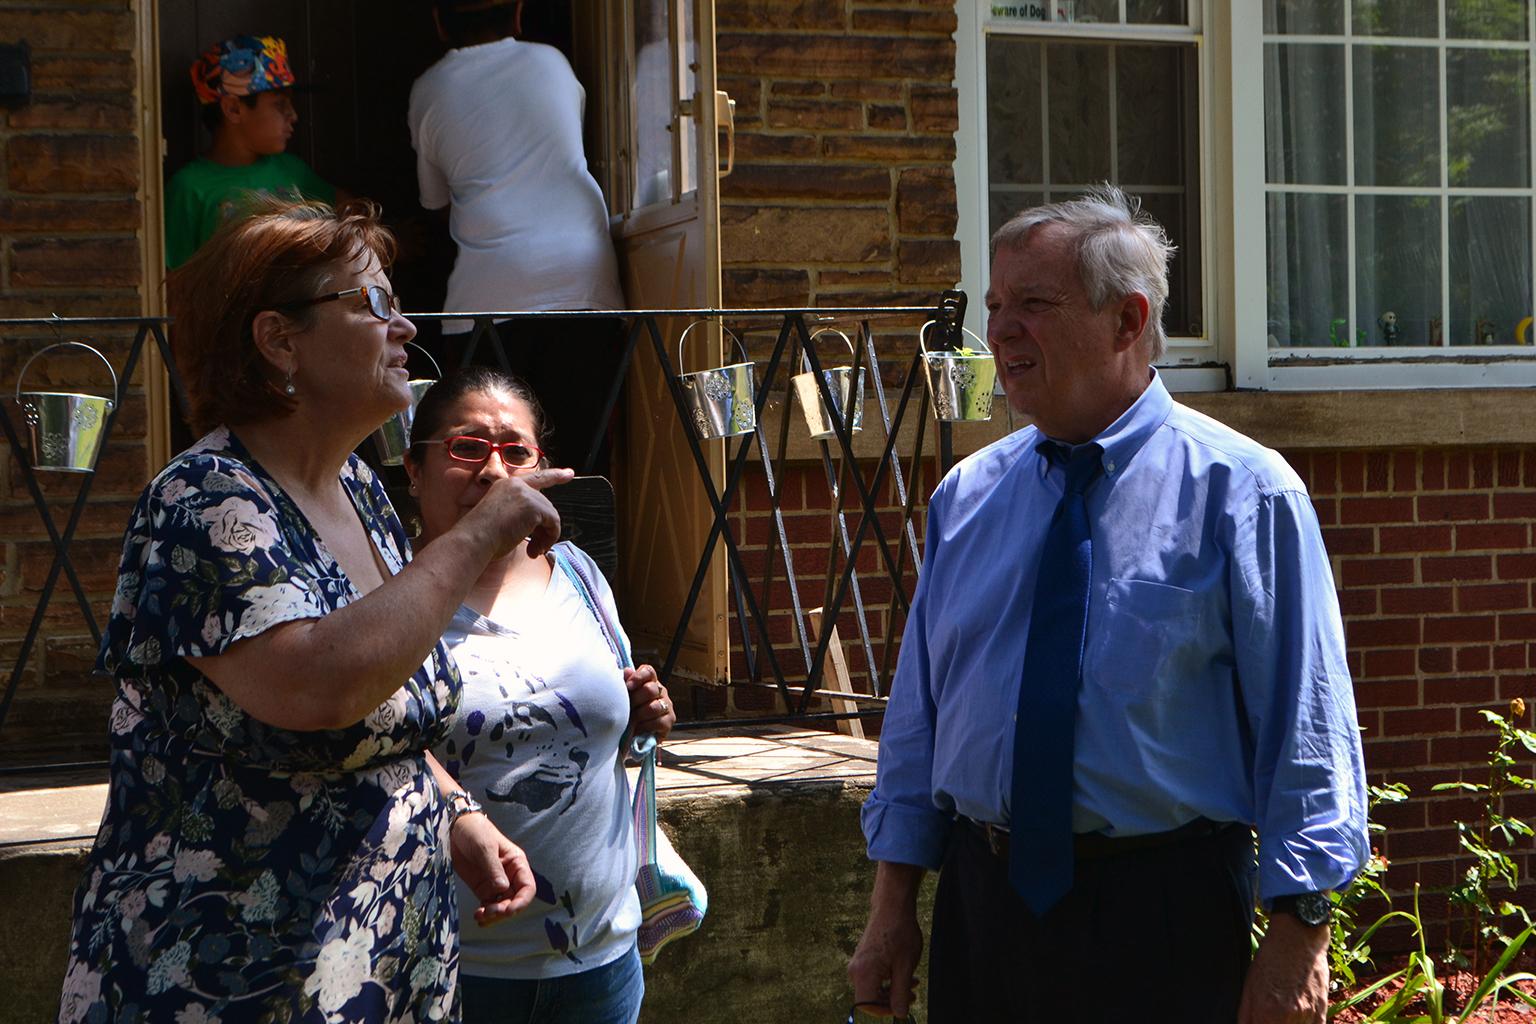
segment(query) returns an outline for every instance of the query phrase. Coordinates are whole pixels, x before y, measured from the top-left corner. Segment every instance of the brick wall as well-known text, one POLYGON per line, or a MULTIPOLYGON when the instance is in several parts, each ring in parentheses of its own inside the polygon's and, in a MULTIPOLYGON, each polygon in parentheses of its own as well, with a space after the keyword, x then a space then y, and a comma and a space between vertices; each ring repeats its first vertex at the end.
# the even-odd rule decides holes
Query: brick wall
MULTIPOLYGON (((823 466, 803 463, 787 466, 779 479, 786 537, 790 543, 802 608, 811 609, 825 604, 828 569, 840 575, 844 566, 838 523, 830 510, 835 506, 823 466)), ((775 529, 765 478, 755 471, 744 480, 745 498, 732 523, 759 601, 766 592, 761 587, 771 550, 774 584, 766 607, 770 638, 787 679, 803 683, 808 669, 795 633, 783 559, 774 540, 775 529)), ((851 590, 843 601, 838 628, 853 688, 864 693, 875 692, 870 680, 883 669, 886 682, 894 670, 904 616, 899 605, 893 602, 891 579, 871 531, 861 545, 856 563, 875 670, 873 674, 860 634, 851 590), (888 656, 885 650, 888 632, 895 640, 888 656)), ((768 689, 734 688, 728 701, 717 689, 709 705, 716 712, 749 714, 782 713, 782 702, 768 689)), ((895 561, 902 512, 893 483, 888 482, 879 496, 881 507, 880 521, 895 561)), ((918 545, 922 545, 926 497, 937 481, 935 462, 929 459, 914 490, 918 497, 913 521, 918 545)), ((732 680, 748 679, 739 618, 732 614, 732 680)), ((862 514, 854 485, 849 482, 846 518, 850 538, 857 529, 862 514)), ((898 562, 908 594, 916 582, 911 552, 898 562)), ((824 699, 812 698, 811 711, 830 711, 824 699)), ((773 677, 765 661, 759 673, 762 681, 771 682, 773 677)), ((817 637, 808 634, 813 655, 817 637)), ((824 677, 820 688, 830 688, 831 683, 824 677)))
MULTIPOLYGON (((1465 868, 1452 822, 1477 818, 1477 800, 1451 794, 1430 794, 1433 784, 1459 780, 1484 781, 1494 732, 1478 712, 1486 708, 1505 714, 1516 696, 1536 705, 1536 536, 1536 449, 1449 448, 1441 450, 1307 453, 1287 456, 1311 488, 1339 583, 1368 771, 1373 781, 1403 781, 1413 788, 1410 802, 1381 809, 1377 818, 1389 828, 1380 847, 1391 862, 1390 888, 1407 893, 1416 881, 1428 889, 1445 889, 1465 868)), ((1509 798, 1508 813, 1536 817, 1536 795, 1509 798)), ((1431 893, 1424 898, 1426 913, 1435 918, 1443 912, 1444 897, 1431 893)), ((1536 906, 1536 893, 1525 891, 1521 902, 1536 906)), ((1519 773, 1533 775, 1528 758, 1519 773)))
POLYGON ((955 12, 950 0, 888 0, 872 5, 850 0, 718 0, 718 85, 736 100, 736 168, 722 183, 721 236, 724 296, 727 306, 930 305, 961 277, 953 173, 958 106, 953 85, 955 12))
MULTIPOLYGON (((135 54, 138 15, 132 3, 118 2, 8 4, 0 10, 0 42, 28 41, 32 49, 32 102, 0 112, 0 317, 140 315, 142 299, 140 152, 135 54)), ((104 756, 105 714, 112 687, 87 675, 96 652, 80 611, 62 578, 0 738, 0 765, 104 756)), ((113 442, 103 453, 72 557, 104 625, 127 512, 146 478, 146 411, 138 380, 127 387, 113 442)), ((52 549, 23 482, 16 452, 0 451, 0 687, 8 679, 50 565, 52 549)), ((0 393, 10 395, 26 358, 55 340, 89 340, 120 370, 132 334, 0 328, 0 393)), ((27 373, 26 384, 32 390, 102 390, 108 383, 105 368, 79 349, 45 355, 27 373)), ((50 472, 39 477, 61 532, 83 477, 50 472)), ((7 398, 7 411, 20 427, 14 404, 7 398)))

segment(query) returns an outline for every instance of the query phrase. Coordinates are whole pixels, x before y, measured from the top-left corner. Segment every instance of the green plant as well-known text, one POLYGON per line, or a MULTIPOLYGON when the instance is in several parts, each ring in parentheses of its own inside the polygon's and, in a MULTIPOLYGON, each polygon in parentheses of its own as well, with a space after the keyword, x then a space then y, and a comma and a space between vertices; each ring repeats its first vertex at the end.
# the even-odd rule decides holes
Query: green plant
POLYGON ((1486 784, 1461 781, 1436 785, 1434 791, 1460 791, 1481 795, 1481 815, 1472 823, 1457 821, 1460 847, 1472 857, 1472 863, 1448 895, 1452 905, 1461 908, 1466 925, 1463 937, 1471 957, 1450 949, 1449 958, 1479 974, 1485 961, 1503 946, 1506 950, 1514 940, 1504 929, 1504 919, 1515 918, 1524 926, 1523 936, 1530 933, 1532 921, 1525 909, 1509 900, 1494 901, 1493 886, 1500 882, 1513 892, 1519 882, 1519 865, 1509 852, 1521 838, 1536 835, 1536 831, 1524 821, 1503 813, 1504 798, 1509 792, 1536 790, 1536 780, 1516 773, 1517 762, 1514 753, 1519 747, 1529 754, 1536 754, 1536 733, 1516 724, 1526 711, 1523 699, 1511 700, 1509 718, 1487 709, 1480 712, 1497 730, 1497 740, 1489 757, 1489 775, 1486 784))
MULTIPOLYGON (((1357 920, 1360 904, 1373 897, 1380 898, 1390 907, 1392 901, 1381 883, 1390 865, 1373 845, 1372 855, 1350 884, 1333 894, 1334 905, 1329 948, 1330 989, 1336 992, 1353 988, 1357 980, 1356 970, 1370 965, 1371 940, 1376 931, 1392 917, 1390 913, 1379 918, 1363 930, 1359 929, 1357 920)), ((1386 827, 1374 821, 1376 808, 1384 803, 1401 803, 1409 797, 1409 787, 1402 782, 1383 786, 1369 785, 1368 829, 1373 837, 1384 832, 1386 827)))
POLYGON ((1409 921, 1414 929, 1418 947, 1410 953, 1405 967, 1329 1009, 1329 1016, 1359 1005, 1372 995, 1400 979, 1403 984, 1364 1019, 1385 1024, 1464 1024, 1491 1002, 1495 1008, 1501 996, 1507 993, 1536 1008, 1536 999, 1515 987, 1518 982, 1536 981, 1536 976, 1526 972, 1507 972, 1510 964, 1536 931, 1536 927, 1530 926, 1511 938, 1498 959, 1482 977, 1455 1017, 1450 1017, 1446 1007, 1446 986, 1437 973, 1435 959, 1429 954, 1419 909, 1419 888, 1415 885, 1413 912, 1393 911, 1383 917, 1373 928, 1394 917, 1409 921))

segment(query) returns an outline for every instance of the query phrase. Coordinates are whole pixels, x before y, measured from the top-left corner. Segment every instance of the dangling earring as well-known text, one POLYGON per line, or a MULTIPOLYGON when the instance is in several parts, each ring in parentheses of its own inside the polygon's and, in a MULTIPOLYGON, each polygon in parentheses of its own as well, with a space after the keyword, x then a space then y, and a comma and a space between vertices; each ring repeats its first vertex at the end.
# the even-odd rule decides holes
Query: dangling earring
POLYGON ((287 397, 291 398, 295 396, 297 391, 291 372, 285 375, 286 378, 283 392, 287 397))

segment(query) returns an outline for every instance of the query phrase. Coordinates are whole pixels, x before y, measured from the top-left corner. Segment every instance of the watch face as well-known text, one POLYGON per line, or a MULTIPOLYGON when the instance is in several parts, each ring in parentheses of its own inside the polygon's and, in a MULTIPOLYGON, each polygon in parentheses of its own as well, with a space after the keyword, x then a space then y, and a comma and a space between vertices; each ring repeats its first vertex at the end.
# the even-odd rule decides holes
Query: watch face
POLYGON ((1332 904, 1327 894, 1319 892, 1299 894, 1294 900, 1294 914, 1306 924, 1316 926, 1328 922, 1331 916, 1332 904))

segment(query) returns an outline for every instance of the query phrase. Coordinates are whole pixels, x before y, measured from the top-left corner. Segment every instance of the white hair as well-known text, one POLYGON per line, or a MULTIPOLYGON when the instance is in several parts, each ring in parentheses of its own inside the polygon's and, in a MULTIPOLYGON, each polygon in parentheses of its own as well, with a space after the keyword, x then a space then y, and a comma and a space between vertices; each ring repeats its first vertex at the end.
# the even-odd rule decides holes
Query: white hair
POLYGON ((1068 230, 1077 255, 1079 277, 1092 307, 1097 313, 1109 302, 1138 292, 1148 299, 1151 336, 1150 362, 1161 358, 1167 347, 1167 337, 1161 322, 1168 294, 1168 264, 1175 249, 1162 225, 1141 209, 1140 199, 1126 195, 1120 188, 1107 183, 1094 187, 1078 198, 1030 208, 1016 215, 996 231, 991 240, 991 252, 1022 247, 1034 229, 1044 224, 1060 224, 1068 230))

